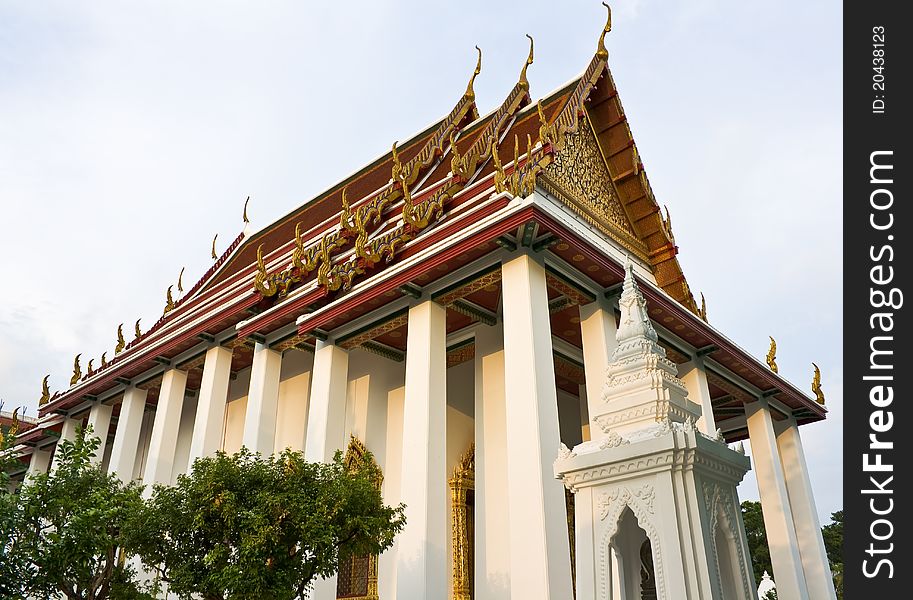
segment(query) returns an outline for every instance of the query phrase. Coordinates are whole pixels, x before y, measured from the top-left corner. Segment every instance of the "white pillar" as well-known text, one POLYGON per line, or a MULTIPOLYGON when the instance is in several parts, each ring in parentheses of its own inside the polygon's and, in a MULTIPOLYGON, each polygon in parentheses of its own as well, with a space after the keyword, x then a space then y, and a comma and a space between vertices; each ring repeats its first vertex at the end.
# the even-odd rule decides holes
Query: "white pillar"
POLYGON ((164 373, 157 403, 143 480, 146 495, 150 494, 155 483, 171 484, 180 422, 186 388, 187 372, 176 369, 170 369, 164 373))
POLYGON ((124 482, 132 481, 139 444, 140 434, 144 416, 147 394, 147 390, 130 387, 125 391, 120 410, 108 468, 108 472, 115 474, 124 482))
POLYGON ((36 476, 48 472, 51 455, 50 451, 37 448, 35 448, 32 453, 25 481, 27 482, 29 477, 36 476))
POLYGON ((799 547, 787 490, 782 463, 767 401, 762 399, 745 405, 752 454, 761 501, 771 560, 779 596, 793 600, 809 600, 809 595, 799 553, 799 547))
MULTIPOLYGON (((617 326, 613 307, 607 300, 600 299, 592 303, 579 306, 582 346, 584 362, 588 415, 597 414, 595 408, 602 403, 602 389, 605 382, 605 372, 617 344, 616 337, 617 326)), ((603 439, 606 434, 590 420, 587 425, 590 439, 603 439)))
POLYGON ((216 346, 207 350, 203 370, 186 472, 191 472, 194 461, 198 458, 213 455, 221 448, 228 390, 230 381, 232 358, 232 349, 220 346, 216 346))
POLYGON ((688 392, 688 399, 701 406, 702 414, 697 423, 699 430, 709 435, 715 435, 717 427, 715 421, 708 383, 704 363, 702 357, 695 357, 689 362, 678 366, 679 376, 685 384, 688 392))
POLYGON ((836 596, 831 572, 810 481, 798 426, 794 418, 777 423, 777 444, 781 455, 787 490, 798 542, 799 551, 810 597, 835 600, 836 596))
POLYGON ((104 404, 97 402, 91 406, 88 420, 88 424, 92 429, 91 436, 99 438, 100 442, 98 448, 92 457, 92 463, 97 465, 102 463, 105 452, 113 409, 113 405, 104 404))
POLYGON ((65 418, 62 425, 61 434, 56 444, 54 456, 53 456, 50 468, 50 472, 53 472, 59 464, 60 448, 61 444, 65 441, 73 441, 76 437, 76 431, 81 425, 81 421, 76 419, 69 418, 65 418))
POLYGON ((270 349, 259 342, 255 347, 251 372, 243 439, 243 445, 253 452, 258 452, 265 456, 272 455, 275 443, 276 419, 278 410, 278 394, 282 357, 281 353, 270 349))
MULTIPOLYGON (((348 352, 331 343, 318 340, 315 349, 308 414, 306 437, 304 441, 305 459, 312 462, 330 462, 335 452, 342 449, 346 443, 344 437, 347 394, 348 352)), ((318 579, 308 597, 312 600, 335 600, 337 587, 336 576, 323 579, 318 579)))
POLYGON ((507 453, 511 460, 508 475, 510 518, 511 573, 523 575, 511 577, 511 598, 568 598, 572 596, 570 561, 564 488, 554 477, 553 466, 560 444, 556 389, 545 273, 544 268, 528 255, 521 255, 502 265, 505 373, 510 384, 506 386, 507 453))
POLYGON ((315 349, 308 414, 306 439, 304 444, 306 461, 330 462, 336 450, 341 450, 345 444, 344 434, 347 393, 348 353, 334 344, 318 340, 315 349))
POLYGON ((478 329, 475 338, 475 500, 474 599, 479 600, 494 600, 507 597, 510 587, 510 565, 509 512, 507 480, 508 466, 506 434, 504 356, 502 326, 478 329))
MULTIPOLYGON (((399 387, 389 392, 387 398, 386 464, 384 469, 383 492, 384 503, 395 507, 400 503, 403 433, 403 405, 405 393, 405 387, 399 387)), ((394 540, 393 546, 380 555, 378 562, 378 589, 380 598, 396 598, 396 585, 397 581, 396 562, 399 535, 394 540)))
MULTIPOLYGON (((593 507, 593 488, 587 487, 578 490, 574 495, 575 499, 574 511, 575 523, 576 597, 580 599, 595 599, 598 587, 595 569, 596 559, 594 552, 600 542, 596 538, 595 526, 596 519, 593 507)), ((607 585, 611 599, 611 586, 607 585)))
POLYGON ((424 301, 410 309, 408 320, 403 428, 403 449, 401 501, 406 505, 406 526, 400 534, 397 559, 397 598, 435 598, 446 594, 449 588, 446 531, 448 503, 446 461, 446 309, 431 301, 424 301))

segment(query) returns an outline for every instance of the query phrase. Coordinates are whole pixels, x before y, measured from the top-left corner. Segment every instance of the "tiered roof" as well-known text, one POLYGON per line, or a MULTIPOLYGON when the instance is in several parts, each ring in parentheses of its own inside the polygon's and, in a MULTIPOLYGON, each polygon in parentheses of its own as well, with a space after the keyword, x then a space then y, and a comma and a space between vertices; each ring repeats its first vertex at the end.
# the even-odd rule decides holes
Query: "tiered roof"
MULTIPOLYGON (((277 348, 310 348, 322 332, 361 318, 468 264, 501 246, 522 245, 549 252, 586 275, 597 288, 612 288, 620 283, 624 274, 619 262, 597 251, 575 231, 532 205, 481 228, 490 215, 503 212, 514 197, 526 197, 539 185, 601 236, 612 240, 651 272, 656 281, 642 284, 652 317, 666 329, 670 355, 686 358, 688 345, 698 349, 731 377, 710 376, 710 385, 722 411, 736 409, 756 392, 777 398, 803 422, 824 418, 824 409, 706 324, 706 311, 696 304, 680 266, 668 214, 663 215, 651 189, 608 65, 604 37, 611 27, 609 19, 600 37, 596 52, 582 75, 535 103, 530 96, 527 70, 533 61, 533 44, 512 91, 494 111, 479 117, 473 84, 481 68, 481 55, 465 92, 446 117, 258 233, 239 235, 205 275, 150 330, 138 336, 103 367, 81 377, 67 390, 42 399, 41 415, 59 413, 127 385, 147 386, 152 402, 164 369, 174 366, 189 370, 191 390, 199 379, 203 355, 194 350, 216 340, 234 346, 233 371, 249 365, 253 342, 268 339, 277 348), (477 238, 444 248, 443 241, 475 227, 477 238)), ((448 291, 448 329, 487 319, 497 308, 499 277, 486 272, 448 291)), ((591 294, 559 274, 550 273, 550 298, 554 304, 552 330, 566 343, 580 347, 572 326, 575 305, 592 300, 591 294)), ((406 324, 401 311, 341 339, 343 346, 372 348, 401 359, 405 337, 392 335, 406 324)), ((570 362, 555 366, 570 390, 580 370, 570 362)))

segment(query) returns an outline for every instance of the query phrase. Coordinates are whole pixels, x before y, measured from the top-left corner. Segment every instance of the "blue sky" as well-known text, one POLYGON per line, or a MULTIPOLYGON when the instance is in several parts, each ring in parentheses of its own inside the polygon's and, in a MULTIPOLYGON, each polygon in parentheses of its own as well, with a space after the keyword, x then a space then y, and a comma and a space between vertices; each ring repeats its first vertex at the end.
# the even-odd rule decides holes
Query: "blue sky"
MULTIPOLYGON (((475 87, 481 112, 495 108, 513 85, 527 52, 526 32, 536 39, 536 61, 529 71, 533 97, 544 95, 585 69, 604 21, 604 9, 595 1, 321 3, 285 2, 37 2, 0 0, 0 281, 0 396, 8 408, 24 404, 34 416, 42 377, 50 372, 52 390, 66 387, 76 352, 95 357, 114 348, 116 324, 142 318, 147 327, 161 314, 166 289, 186 266, 184 283, 192 283, 208 267, 211 236, 219 233, 219 251, 240 231, 243 199, 250 194, 253 227, 263 227, 446 113, 461 95, 474 64, 476 43, 484 50, 483 69, 475 87)), ((694 291, 706 295, 710 322, 759 358, 766 354, 769 334, 778 339, 780 373, 807 391, 813 360, 821 367, 831 418, 801 430, 822 520, 842 506, 842 136, 841 5, 833 2, 633 1, 613 2, 613 30, 607 39, 610 65, 656 197, 670 209, 682 266, 694 291)), ((743 498, 758 497, 750 475, 739 491, 743 498)))

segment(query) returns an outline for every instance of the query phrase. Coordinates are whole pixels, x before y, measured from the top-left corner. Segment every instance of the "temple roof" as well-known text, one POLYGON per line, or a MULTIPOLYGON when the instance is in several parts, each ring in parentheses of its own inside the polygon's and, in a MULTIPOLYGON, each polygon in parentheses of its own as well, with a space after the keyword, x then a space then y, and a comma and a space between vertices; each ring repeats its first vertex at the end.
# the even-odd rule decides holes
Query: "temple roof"
MULTIPOLYGON (((679 263, 668 215, 664 217, 653 194, 610 71, 603 37, 583 74, 535 102, 530 96, 527 70, 533 60, 532 42, 518 79, 500 105, 480 117, 473 88, 482 55, 465 91, 446 116, 256 234, 241 233, 192 288, 177 303, 171 300, 159 321, 128 344, 103 366, 83 375, 77 364, 70 389, 41 399, 40 413, 44 418, 130 385, 147 388, 152 403, 164 368, 177 367, 189 371, 188 387, 194 390, 202 363, 201 348, 214 341, 234 346, 232 371, 249 366, 253 342, 270 338, 280 349, 313 347, 315 332, 341 327, 410 293, 409 285, 422 285, 480 259, 503 244, 545 249, 590 279, 591 288, 605 290, 620 284, 624 273, 617 258, 595 249, 585 237, 534 206, 507 211, 511 199, 529 197, 534 189, 554 197, 584 228, 633 257, 654 279, 643 286, 651 317, 665 328, 666 342, 700 349, 733 377, 710 383, 725 402, 740 404, 761 392, 776 397, 807 422, 823 418, 824 409, 709 326, 695 302, 679 263), (495 213, 504 215, 463 250, 436 254, 419 270, 388 275, 495 213), (389 281, 354 293, 361 282, 387 277, 389 281)), ((462 296, 448 302, 448 330, 466 325, 498 308, 499 278, 474 288, 489 275, 483 273, 462 296)), ((551 329, 565 342, 579 346, 571 309, 593 296, 554 273, 550 280, 550 300, 556 302, 551 329)), ((403 319, 395 315, 367 335, 351 333, 344 343, 369 342, 395 357, 401 350, 390 333, 403 319)), ((671 356, 687 354, 670 347, 671 356)))

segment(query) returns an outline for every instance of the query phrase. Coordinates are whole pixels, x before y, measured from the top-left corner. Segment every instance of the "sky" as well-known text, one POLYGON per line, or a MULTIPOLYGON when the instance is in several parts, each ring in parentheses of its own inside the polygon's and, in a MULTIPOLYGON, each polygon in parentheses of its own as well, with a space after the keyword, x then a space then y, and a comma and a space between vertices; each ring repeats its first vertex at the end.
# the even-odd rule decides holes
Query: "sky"
MULTIPOLYGON (((452 3, 375 1, 346 3, 206 1, 113 2, 0 0, 0 381, 4 411, 22 405, 34 417, 43 375, 50 373, 51 391, 67 387, 75 354, 112 356, 119 322, 130 332, 137 317, 148 327, 161 315, 166 290, 184 266, 186 289, 208 269, 213 235, 219 254, 242 229, 241 208, 248 194, 253 229, 264 227, 446 114, 461 96, 476 59, 474 44, 483 49, 483 68, 475 87, 481 113, 494 109, 512 88, 527 54, 526 32, 535 38, 535 63, 528 69, 533 98, 543 96, 582 72, 593 54, 606 14, 596 0, 452 3)), ((772 335, 777 339, 780 373, 808 392, 814 360, 820 367, 830 418, 801 430, 822 524, 842 505, 842 10, 839 2, 614 1, 613 30, 606 39, 613 76, 657 200, 669 208, 683 269, 694 292, 706 295, 710 323, 762 360, 772 335)), ((739 488, 741 499, 758 497, 751 473, 739 488)))

